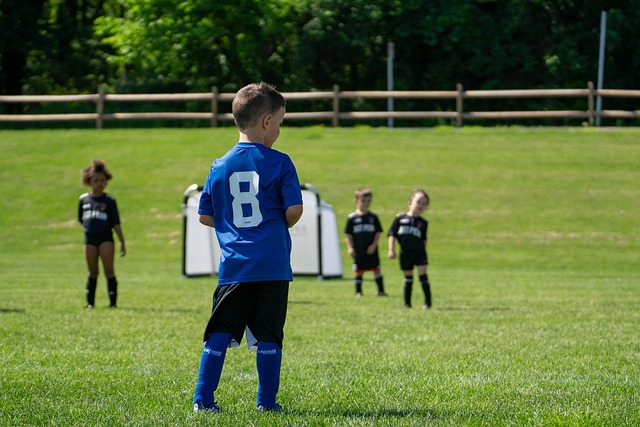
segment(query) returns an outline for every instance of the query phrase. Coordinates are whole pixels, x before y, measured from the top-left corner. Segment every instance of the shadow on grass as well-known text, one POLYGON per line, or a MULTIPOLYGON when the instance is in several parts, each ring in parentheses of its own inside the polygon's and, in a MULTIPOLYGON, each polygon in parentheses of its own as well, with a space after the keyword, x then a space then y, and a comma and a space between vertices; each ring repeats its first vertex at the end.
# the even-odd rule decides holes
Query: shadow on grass
POLYGON ((6 308, 0 307, 0 313, 26 313, 26 309, 22 308, 23 309, 6 308))
POLYGON ((116 312, 127 311, 139 312, 162 313, 199 313, 202 311, 197 309, 192 309, 177 307, 148 307, 124 306, 118 305, 115 309, 108 306, 100 307, 102 306, 96 306, 91 310, 87 310, 90 311, 96 310, 103 311, 112 311, 116 312))
POLYGON ((326 304, 315 301, 289 301, 288 304, 305 305, 324 305, 326 304))
POLYGON ((416 417, 430 419, 440 419, 447 416, 447 414, 434 410, 423 408, 391 409, 380 408, 380 409, 368 411, 350 410, 339 411, 339 410, 314 411, 290 410, 284 411, 287 414, 298 416, 310 416, 325 417, 329 416, 342 417, 348 419, 374 419, 416 417))
POLYGON ((457 307, 453 306, 455 307, 445 307, 439 308, 436 310, 449 311, 506 311, 510 310, 510 308, 504 307, 457 307))

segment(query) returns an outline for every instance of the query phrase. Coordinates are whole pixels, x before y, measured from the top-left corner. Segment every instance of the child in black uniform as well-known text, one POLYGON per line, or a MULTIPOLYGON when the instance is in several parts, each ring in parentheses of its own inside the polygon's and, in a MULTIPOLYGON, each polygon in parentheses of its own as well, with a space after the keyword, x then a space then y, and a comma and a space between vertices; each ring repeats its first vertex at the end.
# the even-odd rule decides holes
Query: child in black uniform
POLYGON ((105 274, 107 278, 110 307, 115 308, 117 300, 117 282, 114 269, 114 241, 112 232, 114 228, 121 244, 120 256, 124 256, 126 252, 124 239, 120 224, 120 219, 115 199, 104 191, 108 182, 112 177, 104 162, 95 159, 91 165, 82 170, 82 183, 91 187, 92 191, 80 196, 78 207, 78 219, 82 226, 84 233, 84 249, 88 270, 88 277, 86 288, 87 308, 93 308, 95 300, 95 293, 99 271, 99 261, 101 257, 105 274))
POLYGON ((387 296, 384 290, 383 279, 380 268, 380 263, 378 253, 378 243, 382 230, 379 220, 377 215, 369 210, 372 199, 372 194, 370 190, 366 188, 359 188, 355 194, 355 202, 357 209, 348 216, 348 220, 345 229, 346 243, 349 255, 354 259, 353 270, 355 274, 355 293, 356 297, 362 297, 362 284, 364 272, 370 271, 374 273, 378 291, 378 296, 387 296))
POLYGON ((427 268, 428 260, 426 248, 428 221, 419 215, 429 206, 429 196, 423 189, 416 189, 411 193, 408 204, 408 212, 397 214, 388 233, 388 257, 392 259, 396 258, 395 245, 396 239, 399 243, 400 249, 399 263, 404 275, 404 308, 411 308, 411 297, 413 281, 413 267, 416 267, 425 297, 424 309, 429 309, 431 305, 431 296, 429 280, 427 274, 427 268))

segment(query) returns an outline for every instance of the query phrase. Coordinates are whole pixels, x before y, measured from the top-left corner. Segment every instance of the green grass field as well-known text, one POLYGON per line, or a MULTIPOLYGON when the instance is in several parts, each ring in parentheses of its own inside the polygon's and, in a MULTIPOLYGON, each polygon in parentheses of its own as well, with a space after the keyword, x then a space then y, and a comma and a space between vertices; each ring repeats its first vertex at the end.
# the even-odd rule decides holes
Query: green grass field
MULTIPOLYGON (((182 279, 182 193, 192 183, 203 183, 212 160, 234 144, 237 136, 234 129, 73 130, 0 132, 0 228, 0 426, 427 426, 640 426, 640 131, 631 129, 549 129, 533 128, 340 129, 286 128, 275 147, 292 155, 302 181, 313 184, 336 210, 340 231, 353 206, 353 190, 368 185, 374 192, 373 207, 387 230, 395 213, 404 210, 412 187, 425 187, 431 195, 429 245, 433 310, 402 310, 402 277, 395 260, 386 260, 386 240, 381 244, 382 267, 390 299, 376 298, 372 277, 367 277, 363 299, 354 299, 349 260, 343 247, 344 280, 295 279, 291 288, 280 397, 285 414, 260 414, 253 409, 257 384, 254 355, 243 348, 229 351, 217 397, 224 414, 193 414, 191 401, 202 347, 200 341, 215 284, 213 278, 182 279), (119 309, 109 311, 104 275, 100 276, 96 310, 84 311, 85 268, 80 227, 76 220, 77 197, 87 189, 80 184, 80 170, 94 158, 104 159, 115 175, 107 190, 117 197, 129 254, 115 261, 120 287, 119 309)), ((420 293, 414 290, 414 307, 419 307, 420 293)))

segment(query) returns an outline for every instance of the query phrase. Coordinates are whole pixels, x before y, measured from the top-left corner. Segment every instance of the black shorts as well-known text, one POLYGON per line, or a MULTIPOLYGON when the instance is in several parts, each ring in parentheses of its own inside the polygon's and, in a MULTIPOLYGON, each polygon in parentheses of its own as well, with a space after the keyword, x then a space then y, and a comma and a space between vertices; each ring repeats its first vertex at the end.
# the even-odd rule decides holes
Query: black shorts
POLYGON ((405 271, 412 270, 416 266, 428 265, 428 257, 426 251, 401 251, 399 259, 400 265, 401 270, 405 271))
POLYGON ((101 233, 85 233, 84 242, 85 245, 99 246, 105 242, 114 242, 113 235, 111 229, 101 233))
POLYGON ((252 282, 218 286, 213 296, 213 305, 212 312, 204 333, 203 342, 207 341, 213 332, 231 333, 233 338, 237 343, 241 342, 246 327, 250 328, 258 342, 275 342, 281 349, 284 336, 284 326, 286 318, 289 285, 289 281, 266 281, 264 282, 252 282))
POLYGON ((370 271, 379 269, 380 265, 379 257, 377 251, 374 254, 361 256, 356 256, 354 260, 355 261, 353 265, 353 271, 370 271))

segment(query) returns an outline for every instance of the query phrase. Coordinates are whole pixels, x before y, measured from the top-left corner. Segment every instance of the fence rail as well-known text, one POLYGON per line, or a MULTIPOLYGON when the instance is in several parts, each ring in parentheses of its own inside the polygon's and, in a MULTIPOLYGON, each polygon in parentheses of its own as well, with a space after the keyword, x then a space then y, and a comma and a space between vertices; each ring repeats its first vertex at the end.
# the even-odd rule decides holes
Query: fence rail
MULTIPOLYGON (((464 90, 462 84, 458 84, 455 91, 342 91, 335 85, 333 91, 311 92, 283 92, 285 99, 299 101, 332 100, 332 109, 328 111, 288 112, 286 120, 330 121, 333 126, 339 126, 340 121, 382 119, 438 119, 455 120, 456 127, 462 127, 465 121, 477 120, 526 119, 544 119, 549 118, 586 120, 593 127, 596 117, 630 119, 640 118, 640 110, 610 110, 594 111, 595 97, 610 98, 640 98, 640 90, 596 89, 590 81, 585 89, 536 89, 514 90, 464 90), (587 101, 584 110, 469 111, 465 111, 465 99, 517 99, 521 98, 583 98, 587 101), (434 100, 449 99, 453 101, 451 111, 341 111, 339 101, 355 99, 429 99, 434 100)), ((232 113, 220 112, 220 103, 231 103, 236 93, 221 93, 214 87, 210 93, 152 94, 108 94, 101 88, 97 94, 75 95, 44 95, 0 96, 0 104, 29 104, 95 102, 95 113, 60 114, 0 114, 0 122, 94 121, 98 129, 102 128, 105 121, 144 120, 209 120, 212 127, 217 127, 221 121, 233 121, 232 113), (105 113, 105 104, 112 102, 139 102, 150 103, 162 101, 176 102, 209 101, 210 107, 209 111, 193 112, 125 112, 105 113)))

